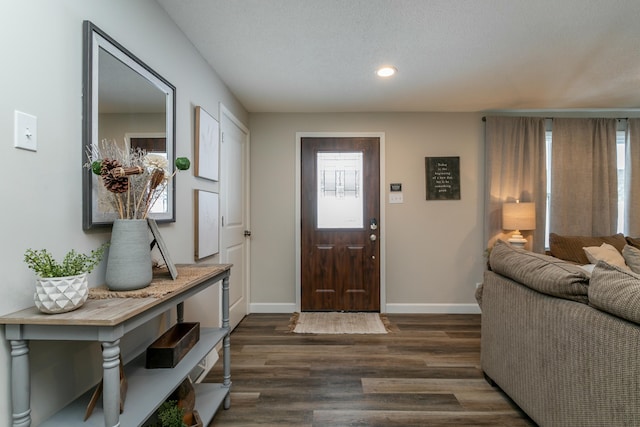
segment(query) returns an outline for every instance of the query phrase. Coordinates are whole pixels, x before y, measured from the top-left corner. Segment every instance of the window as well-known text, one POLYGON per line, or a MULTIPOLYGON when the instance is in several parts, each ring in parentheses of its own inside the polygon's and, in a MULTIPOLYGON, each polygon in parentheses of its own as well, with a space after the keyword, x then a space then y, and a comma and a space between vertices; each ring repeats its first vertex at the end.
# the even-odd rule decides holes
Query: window
POLYGON ((626 130, 617 130, 616 134, 617 150, 617 169, 618 191, 618 222, 617 231, 620 233, 624 233, 624 225, 625 189, 625 174, 626 136, 626 130))
MULTIPOLYGON (((618 200, 618 217, 617 232, 624 233, 625 180, 625 158, 626 122, 620 120, 618 129, 616 133, 617 161, 618 200)), ((550 215, 551 179, 551 163, 552 131, 547 129, 545 133, 546 147, 547 179, 547 202, 545 224, 545 247, 549 249, 550 215)))
POLYGON ((317 228, 321 229, 342 228, 362 228, 364 223, 364 206, 361 194, 363 183, 362 173, 363 169, 363 152, 318 152, 317 157, 317 228))
MULTIPOLYGON (((546 148, 546 166, 547 184, 546 205, 545 228, 545 248, 549 249, 550 217, 551 179, 551 160, 552 134, 551 130, 546 130, 545 134, 546 148)), ((547 123, 547 129, 549 126, 547 123)))

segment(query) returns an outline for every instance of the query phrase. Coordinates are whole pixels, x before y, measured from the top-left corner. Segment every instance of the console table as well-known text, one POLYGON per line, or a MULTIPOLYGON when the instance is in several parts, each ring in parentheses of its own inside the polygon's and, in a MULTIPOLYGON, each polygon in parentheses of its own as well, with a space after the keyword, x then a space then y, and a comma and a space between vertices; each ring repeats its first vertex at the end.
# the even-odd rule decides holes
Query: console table
POLYGON ((29 340, 51 340, 96 341, 102 343, 103 371, 103 392, 102 407, 96 406, 91 416, 83 423, 83 418, 93 391, 91 389, 40 425, 48 427, 56 426, 121 427, 140 426, 219 342, 223 342, 223 381, 219 384, 196 384, 196 407, 206 426, 224 401, 225 410, 230 406, 229 280, 231 264, 213 265, 185 265, 177 267, 178 278, 174 281, 166 277, 155 277, 152 286, 161 287, 164 282, 171 285, 173 291, 157 297, 89 299, 76 311, 54 315, 39 313, 36 306, 0 317, 0 324, 5 324, 5 337, 11 344, 11 388, 13 415, 13 427, 27 427, 31 425, 30 400, 29 340), (184 300, 222 280, 222 328, 202 328, 199 341, 175 367, 170 369, 145 369, 145 352, 141 353, 125 366, 128 388, 123 411, 120 415, 120 339, 127 333, 176 306, 178 323, 183 321, 184 300))

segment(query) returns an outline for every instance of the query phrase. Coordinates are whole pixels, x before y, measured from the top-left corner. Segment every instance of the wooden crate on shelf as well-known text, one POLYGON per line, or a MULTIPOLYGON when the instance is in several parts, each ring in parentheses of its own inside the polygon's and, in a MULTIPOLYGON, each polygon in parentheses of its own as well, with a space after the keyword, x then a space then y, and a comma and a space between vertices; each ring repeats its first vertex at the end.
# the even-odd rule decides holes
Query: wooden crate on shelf
POLYGON ((175 324, 148 347, 146 353, 146 369, 165 368, 174 368, 180 361, 199 340, 200 336, 200 326, 199 322, 192 323, 186 322, 175 324))

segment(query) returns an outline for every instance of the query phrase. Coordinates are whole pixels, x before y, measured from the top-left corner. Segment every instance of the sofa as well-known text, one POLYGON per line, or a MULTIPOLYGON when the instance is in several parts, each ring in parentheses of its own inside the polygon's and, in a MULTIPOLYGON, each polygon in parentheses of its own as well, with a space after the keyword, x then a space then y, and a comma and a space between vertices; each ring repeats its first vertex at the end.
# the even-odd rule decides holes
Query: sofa
MULTIPOLYGON (((489 256, 489 270, 485 272, 484 281, 476 295, 481 308, 481 367, 488 381, 502 389, 531 419, 541 426, 640 426, 640 273, 640 264, 636 273, 627 265, 615 265, 602 259, 588 259, 588 265, 548 255, 529 252, 498 240, 489 256)), ((633 253, 635 260, 629 255, 630 265, 640 260, 640 250, 627 243, 619 249, 611 244, 624 260, 622 252, 633 253)))

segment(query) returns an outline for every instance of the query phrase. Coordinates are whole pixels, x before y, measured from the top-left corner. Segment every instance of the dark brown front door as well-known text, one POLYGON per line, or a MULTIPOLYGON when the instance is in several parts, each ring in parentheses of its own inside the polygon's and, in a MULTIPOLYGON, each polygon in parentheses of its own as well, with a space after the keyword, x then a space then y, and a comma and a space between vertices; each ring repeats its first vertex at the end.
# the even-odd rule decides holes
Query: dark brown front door
POLYGON ((367 137, 303 137, 301 141, 301 293, 301 310, 306 311, 380 311, 379 213, 380 207, 379 138, 367 137))

